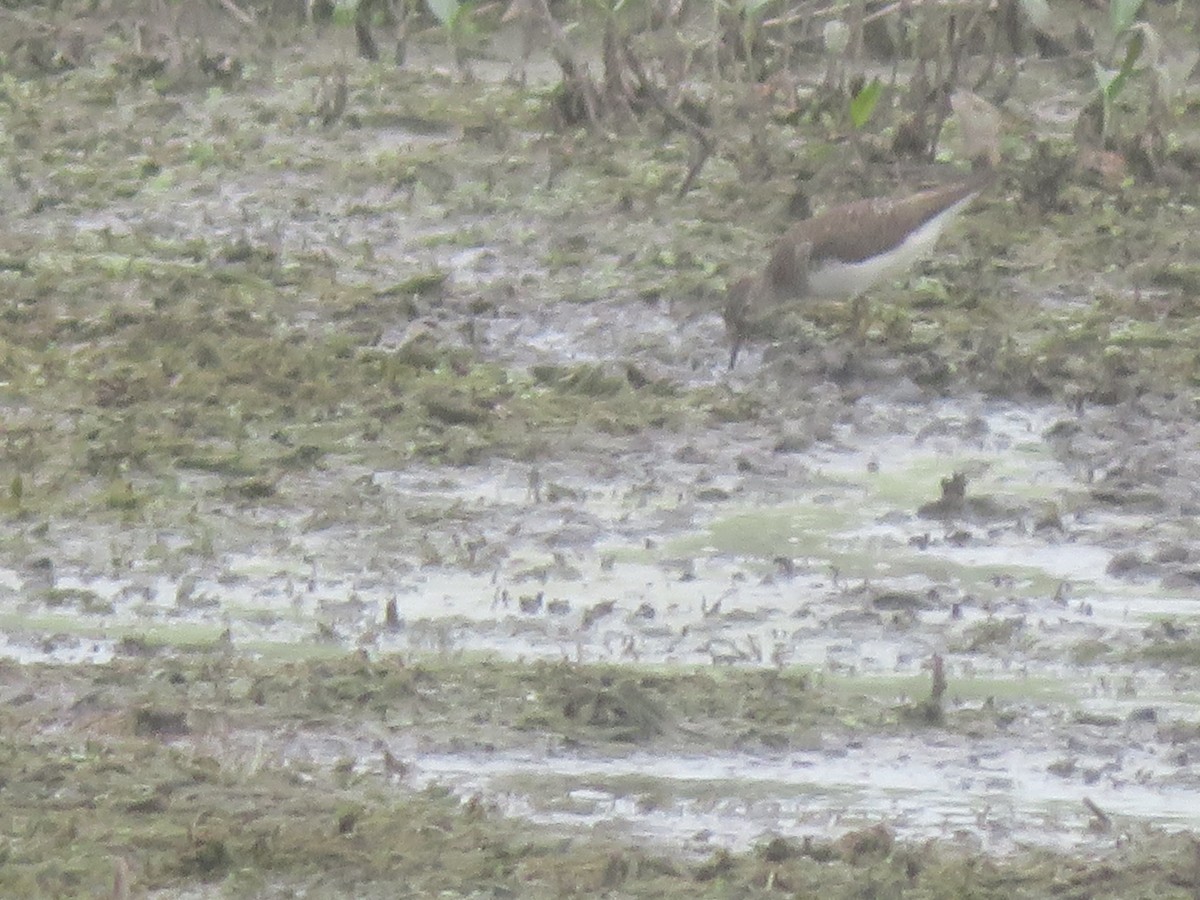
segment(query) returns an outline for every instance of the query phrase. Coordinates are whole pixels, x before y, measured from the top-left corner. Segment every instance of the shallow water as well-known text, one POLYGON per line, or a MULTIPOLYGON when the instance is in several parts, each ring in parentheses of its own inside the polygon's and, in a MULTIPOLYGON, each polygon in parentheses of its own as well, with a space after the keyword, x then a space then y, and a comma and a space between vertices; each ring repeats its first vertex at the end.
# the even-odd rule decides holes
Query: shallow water
POLYGON ((841 736, 816 736, 817 746, 781 753, 591 756, 584 751, 500 752, 484 755, 413 751, 413 779, 446 783, 467 796, 480 791, 503 808, 544 822, 621 828, 701 849, 714 844, 743 847, 768 834, 825 836, 883 820, 909 838, 940 837, 1001 853, 1029 843, 1073 849, 1114 840, 1089 829, 1088 797, 1125 829, 1199 827, 1200 789, 1188 761, 1192 750, 1160 742, 1156 726, 1194 718, 1200 696, 1195 678, 1109 657, 1102 667, 1072 664, 1070 651, 1081 640, 1134 649, 1155 620, 1188 621, 1196 615, 1195 599, 1147 580, 1127 581, 1105 572, 1124 535, 1140 540, 1147 518, 1088 509, 1080 486, 1039 437, 1062 412, 992 403, 944 403, 866 413, 807 451, 776 455, 770 427, 729 426, 727 433, 633 438, 604 466, 582 452, 539 466, 540 486, 532 487, 530 465, 501 461, 461 470, 416 467, 369 473, 372 532, 338 526, 298 531, 179 575, 146 566, 134 576, 90 574, 85 567, 55 569, 55 590, 88 594, 95 615, 36 608, 29 598, 45 572, 0 571, 0 588, 28 611, 10 624, 2 652, 19 660, 106 661, 123 633, 210 640, 228 627, 236 647, 273 654, 316 641, 399 654, 489 653, 511 658, 691 665, 799 666, 900 702, 927 691, 929 659, 944 657, 951 702, 967 708, 993 695, 1019 712, 1006 733, 974 738, 938 731, 840 744, 841 736), (422 507, 439 511, 421 530, 437 561, 382 565, 389 515, 422 507), (987 517, 952 522, 920 517, 916 508, 936 498, 938 479, 953 471, 972 471, 967 495, 992 500, 987 517), (1061 526, 1038 531, 1030 523, 1047 502, 1064 511, 1061 526), (380 628, 384 605, 394 596, 403 622, 395 631, 380 628), (1110 727, 1080 726, 1071 710, 1116 717, 1110 727), (1010 637, 973 642, 973 632, 1005 622, 1010 637), (1156 722, 1138 723, 1137 712, 1153 708, 1156 722), (732 459, 743 454, 755 462, 739 471, 732 459), (371 533, 386 536, 372 552, 371 533))
MULTIPOLYGON (((767 834, 828 836, 883 820, 906 838, 939 837, 1001 853, 1027 843, 1066 848, 1111 844, 1139 828, 1198 828, 1197 741, 1169 736, 1168 726, 1197 720, 1200 680, 1188 666, 1147 662, 1138 652, 1163 628, 1193 634, 1200 610, 1193 570, 1200 460, 1189 400, 1162 411, 1131 403, 1108 412, 974 398, 937 399, 901 376, 842 386, 767 347, 749 346, 732 373, 720 316, 694 297, 636 296, 624 252, 643 245, 669 252, 667 207, 614 218, 609 209, 565 209, 550 183, 548 150, 514 142, 536 177, 488 188, 484 209, 469 165, 454 195, 454 155, 474 151, 454 122, 398 119, 319 132, 303 119, 318 70, 276 86, 278 109, 243 129, 262 141, 227 169, 167 155, 164 175, 95 207, 41 209, 21 223, 33 234, 82 234, 89 263, 118 269, 146 252, 156 275, 205 266, 177 247, 100 252, 113 237, 197 240, 207 260, 238 239, 271 250, 277 275, 321 259, 312 285, 280 277, 266 315, 280 330, 335 332, 355 324, 373 335, 355 350, 395 351, 421 332, 503 367, 629 362, 672 389, 710 391, 711 404, 751 394, 759 411, 732 424, 714 415, 630 435, 562 424, 527 461, 496 458, 465 467, 413 463, 404 452, 343 436, 322 465, 280 475, 277 495, 251 504, 227 497, 221 478, 186 470, 164 476, 187 518, 149 509, 132 519, 55 520, 19 539, 0 573, 0 655, 24 662, 108 662, 131 636, 172 646, 228 644, 241 652, 283 658, 360 649, 369 654, 696 666, 802 667, 829 689, 870 694, 894 705, 926 698, 934 654, 944 659, 951 716, 996 707, 1011 717, 1005 728, 812 735, 811 746, 739 752, 604 754, 554 745, 476 753, 424 748, 416 738, 391 738, 419 784, 437 780, 543 822, 616 828, 702 849, 746 845, 767 834), (369 296, 427 271, 448 276, 448 295, 404 311, 392 296, 357 319, 333 319, 324 305, 359 287, 369 296), (966 472, 972 511, 949 521, 919 514, 953 472, 966 472), (1124 474, 1162 503, 1160 513, 1096 497, 1124 474), (549 275, 543 258, 562 235, 587 249, 585 264, 549 275), (1085 796, 1117 820, 1112 833, 1092 833, 1085 796), (383 611, 394 598, 401 622, 387 629, 383 611), (1110 569, 1121 554, 1138 554, 1131 570, 1110 569), (495 306, 486 316, 466 311, 479 298, 495 306)), ((247 118, 246 94, 213 89, 164 119, 163 147, 247 118)), ((1073 288, 1028 302, 1068 309, 1093 303, 1093 292, 1073 288)), ((332 741, 315 756, 373 759, 370 749, 332 741)), ((385 91, 376 72, 356 100, 369 115, 385 91)), ((6 426, 40 416, 15 397, 6 426)))
POLYGON ((697 851, 714 845, 744 849, 770 836, 826 838, 884 820, 907 838, 959 841, 991 853, 1006 853, 1027 845, 1074 850, 1110 844, 1114 835, 1099 835, 1090 827, 1092 816, 1082 803, 1083 795, 1116 820, 1118 833, 1144 828, 1193 829, 1200 825, 1200 782, 1153 784, 1173 771, 1151 753, 1131 751, 1118 760, 1095 757, 1080 761, 1097 773, 1086 788, 1045 771, 1061 757, 1054 751, 1014 745, 1010 739, 981 741, 939 735, 923 742, 872 737, 859 746, 794 752, 778 757, 731 755, 684 757, 636 754, 613 760, 550 755, 426 756, 419 761, 415 779, 449 784, 468 795, 477 792, 496 799, 505 811, 552 823, 591 826, 619 824, 634 834, 687 844, 697 851))

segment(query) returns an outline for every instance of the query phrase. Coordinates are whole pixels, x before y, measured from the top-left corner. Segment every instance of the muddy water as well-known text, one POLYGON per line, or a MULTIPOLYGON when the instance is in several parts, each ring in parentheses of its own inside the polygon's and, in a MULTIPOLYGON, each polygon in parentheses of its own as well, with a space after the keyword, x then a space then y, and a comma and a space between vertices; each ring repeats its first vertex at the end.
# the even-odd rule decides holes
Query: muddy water
MULTIPOLYGON (((1069 847, 1112 840, 1093 833, 1084 795, 1129 827, 1196 827, 1200 785, 1183 754, 1156 741, 1158 724, 1195 717, 1196 683, 1130 663, 1081 668, 1068 661, 1077 641, 1099 641, 1113 648, 1135 645, 1154 620, 1195 615, 1194 600, 1150 583, 1130 584, 1106 574, 1112 534, 1146 526, 1136 515, 1121 521, 1087 512, 1081 487, 1050 454, 1041 436, 1061 412, 950 404, 905 412, 909 433, 878 436, 868 420, 840 430, 829 445, 773 463, 778 472, 721 480, 677 473, 666 502, 630 509, 619 488, 580 506, 607 523, 606 547, 618 562, 583 578, 583 596, 616 599, 616 614, 580 633, 541 615, 548 628, 514 628, 505 652, 558 652, 579 658, 725 664, 810 666, 859 689, 902 697, 925 690, 920 674, 934 652, 945 656, 953 696, 964 706, 995 696, 1016 700, 1020 718, 1001 736, 868 739, 855 746, 820 746, 777 755, 584 759, 570 754, 474 759, 435 757, 417 763, 422 775, 500 796, 506 808, 552 822, 629 822, 639 833, 742 846, 767 834, 829 833, 883 819, 911 836, 951 838, 999 852, 1029 843, 1069 847), (977 523, 943 523, 915 514, 943 472, 972 471, 971 492, 995 501, 977 523), (1001 622, 1012 624, 1016 637, 992 647, 973 645, 971 634, 1001 622), (718 484, 732 499, 707 506, 688 496, 688 483, 718 484), (1038 529, 1034 523, 1048 502, 1063 510, 1061 527, 1038 529), (1078 726, 1072 716, 1081 712, 1114 719, 1105 727, 1078 726), (636 615, 647 603, 656 614, 647 622, 636 615)), ((545 597, 578 597, 581 588, 547 579, 545 597)), ((496 487, 475 484, 463 498, 476 503, 496 487)), ((753 453, 754 438, 739 434, 739 450, 753 453)))
MULTIPOLYGON (((450 782, 463 790, 497 797, 506 810, 541 821, 596 827, 625 823, 635 834, 661 838, 699 850, 720 846, 746 848, 768 836, 831 835, 885 821, 909 838, 947 840, 992 853, 1005 853, 1023 845, 1075 850, 1107 844, 1112 836, 1098 837, 1089 828, 1091 818, 1080 802, 1079 786, 1047 772, 1059 755, 1035 746, 1014 747, 1011 739, 981 741, 948 737, 926 742, 869 738, 860 746, 801 751, 770 758, 755 754, 689 757, 635 755, 619 760, 593 760, 570 756, 431 757, 421 761, 421 778, 450 782)), ((1144 782, 1169 777, 1171 768, 1145 752, 1132 754, 1085 789, 1087 797, 1134 832, 1151 823, 1160 828, 1195 829, 1198 784, 1158 786, 1144 782), (1114 770, 1128 765, 1138 779, 1114 770)))
MULTIPOLYGON (((286 656, 296 645, 358 646, 381 653, 499 656, 676 665, 800 666, 819 674, 824 685, 907 702, 926 696, 932 655, 944 657, 952 711, 999 701, 1014 714, 1001 733, 871 736, 847 744, 842 736, 814 735, 812 746, 693 756, 631 754, 611 759, 552 747, 486 754, 426 752, 398 741, 393 751, 411 758, 415 782, 438 781, 495 799, 506 810, 549 822, 620 827, 692 846, 745 845, 767 834, 833 833, 883 820, 912 837, 942 837, 1001 852, 1029 842, 1069 848, 1113 839, 1091 833, 1085 796, 1126 827, 1200 827, 1200 783, 1189 766, 1190 750, 1156 738, 1160 726, 1195 718, 1196 680, 1106 652, 1101 666, 1071 663, 1077 644, 1134 649, 1157 619, 1192 619, 1195 600, 1152 579, 1123 579, 1107 574, 1118 537, 1144 533, 1144 515, 1100 512, 1042 436, 1067 414, 986 401, 919 405, 861 404, 808 449, 779 451, 781 424, 737 425, 701 434, 625 438, 602 458, 584 446, 537 465, 498 461, 466 469, 421 468, 353 474, 370 543, 356 524, 314 528, 236 521, 257 547, 178 574, 142 562, 136 575, 92 575, 84 565, 54 571, 53 589, 99 612, 79 615, 43 609, 10 628, 4 652, 21 660, 106 660, 122 634, 157 635, 179 643, 228 631, 236 647, 286 656), (940 478, 967 471, 971 512, 951 520, 917 511, 938 497, 940 478), (393 558, 386 524, 414 510, 435 510, 393 558), (394 597, 401 620, 397 628, 382 627, 383 607, 394 597)), ((0 571, 0 587, 12 597, 36 595, 38 572, 0 571)))
MULTIPOLYGON (((529 460, 491 458, 466 468, 397 461, 388 448, 354 449, 281 479, 277 496, 256 505, 222 500, 220 477, 189 470, 174 476, 175 498, 194 509, 186 521, 152 512, 127 522, 48 521, 22 563, 0 568, 0 653, 20 661, 105 662, 132 636, 176 646, 227 640, 240 651, 280 658, 362 649, 371 654, 564 660, 650 666, 802 667, 829 689, 911 704, 929 696, 931 659, 944 659, 949 713, 980 723, 952 729, 813 734, 805 746, 756 746, 699 753, 607 754, 547 742, 486 753, 424 747, 419 736, 388 736, 416 783, 439 781, 541 821, 627 830, 691 847, 744 846, 765 834, 833 834, 884 820, 906 837, 940 836, 999 853, 1028 842, 1058 847, 1110 844, 1141 828, 1200 828, 1200 783, 1192 770, 1200 744, 1184 726, 1196 720, 1200 681, 1189 669, 1145 661, 1138 651, 1154 637, 1196 626, 1194 409, 1130 406, 1102 413, 967 397, 936 400, 906 380, 880 378, 850 389, 786 368, 768 347, 751 347, 731 374, 719 316, 686 298, 635 299, 613 250, 591 256, 568 297, 563 276, 546 288, 538 260, 557 227, 537 219, 545 195, 523 184, 489 217, 452 208, 456 198, 405 200, 394 184, 326 184, 325 160, 351 154, 382 165, 403 148, 456 144, 458 128, 416 135, 394 125, 328 134, 286 133, 238 172, 201 171, 178 191, 154 189, 65 219, 71 229, 99 234, 244 239, 279 250, 281 270, 303 257, 327 255, 346 284, 383 289, 428 268, 450 274, 446 307, 415 318, 385 309, 373 348, 391 352, 422 332, 508 368, 626 361, 678 388, 755 398, 762 411, 739 422, 611 434, 585 426, 558 429, 529 460), (942 479, 965 473, 967 504, 952 517, 937 513, 942 479), (481 225, 518 234, 510 243, 428 241, 481 225), (469 317, 455 304, 476 293, 496 303, 493 315, 469 317), (1095 834, 1084 797, 1115 818, 1114 830, 1095 834), (389 628, 383 611, 394 598, 399 620, 389 628)), ((628 228, 627 244, 657 239, 661 222, 592 223, 584 211, 566 222, 585 236, 628 228)), ((338 331, 317 297, 303 293, 280 318, 314 331, 338 331)), ((214 114, 241 115, 244 97, 216 94, 176 128, 202 128, 214 114)), ((350 742, 317 753, 379 762, 374 749, 350 742)), ((54 219, 30 223, 31 232, 64 228, 54 219)), ((284 97, 286 118, 307 101, 284 97)))

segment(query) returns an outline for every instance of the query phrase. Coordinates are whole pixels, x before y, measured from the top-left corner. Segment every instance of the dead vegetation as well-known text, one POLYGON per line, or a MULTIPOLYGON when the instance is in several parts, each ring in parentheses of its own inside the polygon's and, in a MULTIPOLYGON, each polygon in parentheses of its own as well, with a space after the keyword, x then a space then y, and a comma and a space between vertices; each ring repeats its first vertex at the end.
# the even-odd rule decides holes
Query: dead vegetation
MULTIPOLYGON (((1053 4, 1054 18, 1036 22, 1022 3, 747 3, 718 11, 694 4, 588 9, 544 2, 454 7, 444 21, 424 7, 363 2, 348 21, 332 4, 287 2, 101 3, 7 4, 0 11, 0 109, 10 177, 0 185, 10 218, 0 238, 3 334, 5 563, 23 577, 16 632, 47 653, 111 632, 112 604, 94 592, 55 583, 75 565, 98 578, 129 578, 129 597, 153 620, 142 575, 175 578, 255 543, 286 543, 291 533, 353 535, 353 565, 500 570, 511 533, 471 534, 473 510, 459 500, 388 510, 370 473, 419 463, 463 468, 496 456, 528 462, 531 504, 584 504, 553 470, 565 444, 593 449, 598 473, 622 457, 621 439, 790 416, 807 428, 791 445, 830 439, 836 418, 795 398, 833 383, 839 406, 908 379, 929 397, 979 390, 1004 398, 1063 398, 1076 410, 1170 396, 1188 416, 1197 367, 1196 176, 1194 6, 1156 3, 1118 29, 1098 3, 1053 4), (726 356, 687 331, 680 350, 612 311, 670 307, 680 330, 713 313, 716 295, 794 215, 840 194, 869 195, 951 153, 999 160, 1004 178, 958 245, 902 298, 812 309, 771 324, 770 388, 697 382, 726 356), (591 358, 547 360, 486 339, 487 326, 568 306, 575 320, 605 315, 591 358), (521 29, 525 58, 549 57, 552 75, 517 88, 475 75, 507 29, 521 29), (1045 299, 1045 284, 1086 293, 1086 305, 1045 299), (63 618, 81 621, 84 638, 61 634, 63 618)), ((504 717, 511 746, 549 740, 625 753, 629 747, 778 748, 808 739, 810 727, 1005 730, 1017 714, 985 701, 964 713, 937 654, 909 704, 847 705, 755 643, 704 642, 725 676, 483 663, 461 654, 435 673, 374 651, 374 639, 420 629, 436 654, 454 655, 454 623, 408 621, 393 598, 376 630, 342 626, 338 608, 265 618, 264 629, 303 622, 302 652, 334 655, 337 663, 261 661, 234 621, 203 651, 128 634, 113 666, 3 666, 3 795, 10 830, 0 861, 3 892, 70 896, 207 889, 254 897, 301 891, 393 896, 398 882, 426 892, 663 896, 806 895, 1167 896, 1196 881, 1194 836, 1139 835, 1099 862, 1046 853, 1001 862, 953 847, 908 844, 886 825, 767 842, 754 854, 718 852, 700 861, 508 820, 480 799, 409 786, 412 765, 378 736, 400 710, 425 739, 460 743, 504 717), (305 749, 351 734, 347 757, 285 762, 289 734, 305 749)), ((1150 479, 1181 464, 1176 455, 1119 465, 1081 439, 1074 448, 1101 509, 1164 508, 1180 492, 1150 479)), ((1028 511, 1000 505, 951 474, 922 514, 980 530, 1028 511)), ((580 611, 584 631, 627 613, 603 597, 545 597, 531 584, 515 602, 528 619, 580 611)), ((1026 619, 995 615, 970 626, 951 652, 1013 654, 1033 639, 1026 619)), ((1192 667, 1198 654, 1188 626, 1165 622, 1135 656, 1150 667, 1192 667)), ((1194 587, 1188 552, 1162 558, 1117 557, 1119 577, 1164 571, 1194 587)), ((222 606, 238 575, 210 594, 180 584, 165 619, 222 606)), ((866 614, 905 628, 919 610, 908 597, 873 592, 866 614)), ((526 566, 526 582, 572 569, 569 552, 526 566)), ((315 578, 318 562, 306 551, 282 580, 315 578)), ((1107 666, 1116 652, 1091 638, 1078 651, 1107 666)), ((722 623, 721 600, 702 606, 701 627, 722 623)), ((801 583, 791 556, 781 556, 778 575, 801 583)), ((707 486, 704 503, 730 502, 725 487, 707 486)), ((1092 803, 1098 830, 1121 821, 1092 803)), ((1117 444, 1139 443, 1135 416, 1117 444)))

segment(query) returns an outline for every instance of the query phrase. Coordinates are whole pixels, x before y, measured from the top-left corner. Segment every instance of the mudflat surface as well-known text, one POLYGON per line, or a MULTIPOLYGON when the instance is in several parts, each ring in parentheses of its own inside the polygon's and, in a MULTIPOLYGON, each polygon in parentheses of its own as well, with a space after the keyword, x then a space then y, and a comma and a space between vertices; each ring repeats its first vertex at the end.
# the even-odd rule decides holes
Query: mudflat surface
MULTIPOLYGON (((349 61, 352 32, 303 33, 273 49, 234 35, 222 16, 210 23, 244 66, 232 79, 170 63, 158 72, 116 32, 88 31, 87 55, 61 71, 6 79, 0 259, 4 492, 0 580, 0 698, 12 809, 6 867, 12 888, 92 895, 117 872, 139 888, 257 895, 407 882, 459 894, 520 882, 533 894, 715 890, 726 877, 765 891, 890 880, 937 893, 988 858, 999 896, 1039 896, 1067 870, 1087 897, 1094 859, 1132 879, 1147 865, 1165 897, 1185 877, 1200 808, 1197 627, 1200 458, 1195 421, 1196 182, 1182 169, 1114 184, 1068 174, 1053 205, 1037 202, 1034 161, 1013 162, 911 277, 855 303, 783 311, 777 336, 749 346, 732 372, 720 312, 724 284, 760 263, 785 223, 793 169, 845 145, 802 137, 772 97, 739 84, 714 109, 718 149, 687 196, 674 193, 689 161, 689 138, 643 122, 602 136, 554 122, 552 85, 506 83, 502 40, 467 82, 437 46, 415 44, 404 69, 349 61), (318 98, 344 77, 346 112, 324 126, 318 98), (496 850, 452 881, 432 859, 496 850), (76 835, 76 855, 57 863, 47 854, 64 829, 76 835)), ((1088 95, 1047 68, 1024 75, 1010 105, 1056 148, 1062 115, 1088 95)), ((886 173, 865 166, 818 183, 832 197, 894 191, 886 173)), ((905 184, 947 172, 911 167, 905 184)))

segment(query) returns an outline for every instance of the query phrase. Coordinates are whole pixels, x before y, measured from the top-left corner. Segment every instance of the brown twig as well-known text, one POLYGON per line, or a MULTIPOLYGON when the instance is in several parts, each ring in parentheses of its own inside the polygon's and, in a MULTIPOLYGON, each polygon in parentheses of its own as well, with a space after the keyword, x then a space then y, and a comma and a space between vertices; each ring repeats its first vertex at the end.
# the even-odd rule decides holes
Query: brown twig
POLYGON ((1100 832, 1107 832, 1111 830, 1112 824, 1111 817, 1106 813, 1093 801, 1089 798, 1085 797, 1082 801, 1085 806, 1094 818, 1093 823, 1093 829, 1100 832))
POLYGON ((615 21, 611 17, 606 21, 603 39, 604 83, 603 99, 605 111, 610 118, 631 121, 635 118, 630 99, 630 94, 623 73, 627 66, 629 57, 628 46, 619 42, 615 21))
POLYGON ((551 53, 562 71, 564 87, 569 90, 573 87, 578 91, 590 128, 595 131, 600 131, 599 106, 595 88, 586 74, 586 65, 579 62, 564 30, 551 13, 547 0, 534 0, 534 11, 547 29, 551 42, 551 53))
POLYGON ((692 136, 696 143, 692 161, 688 171, 678 191, 678 196, 683 196, 691 190, 702 168, 715 149, 715 142, 710 132, 693 119, 681 112, 672 105, 659 86, 648 77, 640 61, 634 53, 627 40, 622 47, 626 65, 638 81, 640 86, 655 107, 670 123, 692 136))
POLYGON ((232 16, 245 26, 252 26, 256 23, 254 17, 240 8, 231 0, 218 0, 219 4, 232 16))

